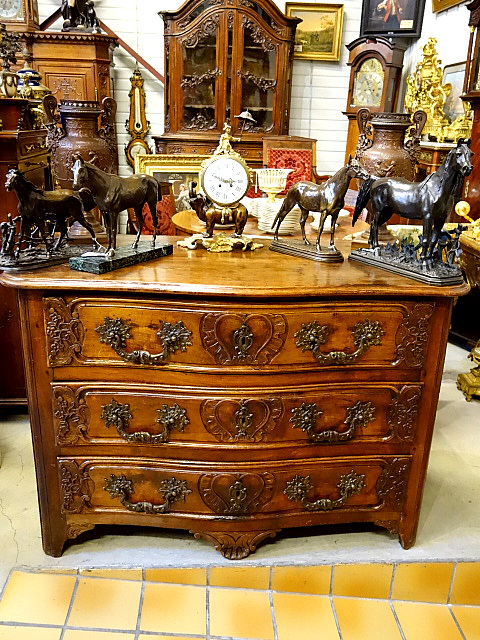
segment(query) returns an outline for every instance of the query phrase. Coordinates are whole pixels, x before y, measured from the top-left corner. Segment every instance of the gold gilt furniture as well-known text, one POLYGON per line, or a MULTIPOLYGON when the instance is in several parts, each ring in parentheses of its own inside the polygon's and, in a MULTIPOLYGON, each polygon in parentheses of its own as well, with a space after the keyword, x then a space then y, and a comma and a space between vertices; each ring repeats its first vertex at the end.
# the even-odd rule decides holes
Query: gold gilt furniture
MULTIPOLYGON (((47 554, 59 556, 66 541, 99 524, 136 525, 184 529, 211 542, 228 558, 241 559, 283 528, 345 523, 374 523, 398 535, 405 549, 414 544, 440 385, 452 304, 469 286, 433 287, 349 261, 316 269, 307 261, 268 251, 211 254, 175 248, 172 256, 100 276, 70 270, 67 266, 0 276, 3 284, 18 289, 28 381, 29 410, 32 428, 44 548, 47 554)), ((350 245, 340 241, 337 245, 347 253, 350 245)))
POLYGON ((190 0, 176 11, 164 11, 160 13, 164 20, 165 62, 165 134, 154 137, 157 153, 187 153, 210 154, 216 147, 225 122, 230 121, 233 136, 241 136, 241 141, 235 144, 235 149, 254 167, 262 167, 262 138, 266 135, 284 135, 288 133, 294 41, 297 18, 287 18, 271 0, 221 0, 206 4, 201 0, 190 0), (247 110, 256 122, 237 118, 247 110))

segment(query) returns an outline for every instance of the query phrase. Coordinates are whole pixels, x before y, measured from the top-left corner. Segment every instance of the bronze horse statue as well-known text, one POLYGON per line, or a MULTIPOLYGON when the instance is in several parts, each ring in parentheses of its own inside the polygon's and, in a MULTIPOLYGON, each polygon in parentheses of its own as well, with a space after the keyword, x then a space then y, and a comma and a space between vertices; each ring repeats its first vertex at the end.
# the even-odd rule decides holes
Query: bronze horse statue
POLYGON ((105 172, 91 163, 87 162, 78 154, 74 154, 74 163, 72 169, 74 178, 73 183, 74 190, 85 186, 91 191, 96 204, 101 211, 108 234, 108 240, 107 255, 112 256, 116 248, 116 241, 118 214, 122 211, 130 208, 134 209, 139 229, 132 247, 137 248, 144 222, 143 209, 146 202, 149 207, 153 222, 153 232, 152 245, 155 247, 156 231, 158 223, 156 205, 162 198, 159 184, 154 177, 143 174, 135 174, 129 177, 121 177, 105 172))
POLYGON ((351 180, 357 177, 364 179, 369 176, 355 158, 350 157, 348 163, 322 184, 317 184, 307 181, 300 181, 290 187, 272 225, 272 229, 275 229, 274 239, 277 240, 280 224, 295 205, 298 205, 301 211, 300 222, 303 240, 306 245, 310 244, 306 237, 305 230, 305 224, 310 211, 321 212, 316 243, 317 250, 320 250, 320 240, 327 215, 331 216, 330 248, 335 249, 334 240, 335 227, 339 212, 344 206, 344 199, 351 180))
POLYGON ((378 178, 371 176, 363 183, 360 189, 352 221, 352 227, 367 203, 371 199, 372 217, 370 225, 369 247, 376 250, 379 246, 378 237, 378 228, 387 221, 394 213, 410 219, 421 219, 423 224, 421 260, 424 265, 431 266, 433 253, 445 221, 452 208, 460 199, 464 178, 472 172, 473 168, 471 160, 474 153, 470 150, 470 140, 460 139, 455 148, 451 149, 438 169, 426 177, 422 182, 416 183, 400 178, 378 178))
POLYGON ((86 219, 84 205, 88 211, 95 206, 91 193, 86 188, 76 192, 65 189, 61 189, 53 191, 44 191, 26 179, 23 173, 15 169, 10 169, 6 176, 5 187, 7 191, 15 190, 18 200, 18 211, 21 217, 20 233, 17 248, 15 254, 18 258, 22 242, 28 240, 29 246, 33 246, 32 230, 37 226, 48 251, 57 249, 60 245, 64 238, 68 237, 67 220, 72 218, 88 230, 95 246, 100 247, 96 239, 94 230, 86 219), (50 222, 55 223, 54 232, 58 226, 60 235, 52 247, 46 224, 50 222))
POLYGON ((233 221, 235 228, 234 236, 241 237, 248 218, 248 212, 246 208, 243 204, 239 203, 234 207, 228 207, 227 213, 222 209, 217 207, 207 198, 202 194, 197 194, 195 189, 198 183, 191 181, 189 191, 189 199, 190 205, 197 215, 200 220, 206 223, 206 229, 202 236, 207 237, 212 237, 215 224, 223 224, 227 222, 233 221))

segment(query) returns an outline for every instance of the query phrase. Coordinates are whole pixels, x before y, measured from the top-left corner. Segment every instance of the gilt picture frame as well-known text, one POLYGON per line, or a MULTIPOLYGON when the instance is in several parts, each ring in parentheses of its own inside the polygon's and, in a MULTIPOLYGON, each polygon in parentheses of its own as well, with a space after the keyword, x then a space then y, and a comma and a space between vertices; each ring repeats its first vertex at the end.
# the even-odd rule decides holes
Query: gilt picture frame
POLYGON ((422 27, 425 4, 425 0, 363 0, 360 32, 360 36, 379 36, 388 37, 393 36, 413 39, 421 36, 422 27))
POLYGON ((135 173, 144 173, 154 177, 159 182, 170 182, 173 187, 173 192, 176 204, 177 211, 185 210, 190 208, 188 201, 188 190, 190 182, 194 181, 199 185, 199 173, 203 160, 211 156, 206 155, 192 154, 139 154, 135 156, 135 164, 134 169, 135 173))
POLYGON ((454 64, 446 65, 443 71, 442 85, 450 84, 452 88, 446 99, 443 109, 446 117, 452 122, 457 118, 464 115, 463 101, 460 98, 463 92, 463 88, 466 66, 466 61, 454 64))
POLYGON ((340 60, 342 34, 343 27, 344 9, 344 4, 326 4, 292 3, 287 2, 285 10, 287 16, 298 18, 302 20, 297 26, 295 38, 294 53, 295 58, 307 60, 336 61, 340 60))

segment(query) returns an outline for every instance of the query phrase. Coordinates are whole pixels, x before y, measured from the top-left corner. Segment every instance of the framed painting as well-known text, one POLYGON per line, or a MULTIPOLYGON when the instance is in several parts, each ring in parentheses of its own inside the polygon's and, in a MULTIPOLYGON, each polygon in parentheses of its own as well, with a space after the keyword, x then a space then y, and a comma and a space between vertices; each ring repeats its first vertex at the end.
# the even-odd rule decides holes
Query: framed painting
POLYGON ((432 12, 435 13, 439 12, 460 4, 466 0, 432 0, 432 12))
POLYGON ((287 2, 285 11, 287 16, 301 19, 301 23, 297 26, 295 38, 294 57, 309 60, 336 61, 340 59, 341 42, 343 23, 344 5, 338 4, 325 4, 291 3, 287 2))
POLYGON ((168 182, 172 184, 176 208, 177 211, 182 211, 190 208, 188 193, 190 182, 195 181, 198 185, 199 181, 199 173, 202 161, 211 156, 194 154, 139 154, 135 156, 135 173, 145 173, 154 177, 160 182, 168 182))
POLYGON ((463 88, 466 66, 466 62, 463 62, 444 66, 442 85, 450 84, 452 88, 446 100, 444 107, 445 116, 452 122, 457 118, 464 115, 463 101, 460 98, 463 92, 463 88))
POLYGON ((392 36, 411 38, 419 38, 421 34, 423 18, 425 6, 425 0, 363 0, 360 36, 380 36, 387 37, 392 36))

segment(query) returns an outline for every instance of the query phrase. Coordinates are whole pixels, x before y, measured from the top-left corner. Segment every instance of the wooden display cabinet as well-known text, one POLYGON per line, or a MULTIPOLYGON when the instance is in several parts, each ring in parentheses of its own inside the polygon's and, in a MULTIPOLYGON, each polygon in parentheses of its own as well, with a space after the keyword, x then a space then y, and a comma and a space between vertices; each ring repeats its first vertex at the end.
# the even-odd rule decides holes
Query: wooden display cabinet
MULTIPOLYGON (((46 145, 46 129, 35 129, 28 110, 29 100, 17 98, 0 98, 0 118, 3 124, 0 134, 1 155, 0 160, 0 181, 1 187, 0 210, 0 221, 6 221, 8 212, 16 217, 18 201, 14 192, 7 192, 4 187, 7 172, 12 168, 16 168, 25 173, 29 180, 41 188, 51 188, 50 157, 46 145)), ((0 285, 0 352, 2 356, 2 365, 0 369, 0 408, 4 405, 17 405, 26 403, 26 392, 21 349, 21 333, 15 292, 0 285)))
POLYGON ((175 12, 163 11, 165 42, 165 133, 161 136, 154 136, 157 153, 188 153, 209 154, 216 148, 224 123, 229 120, 233 134, 242 138, 234 147, 253 166, 262 166, 262 138, 266 135, 284 135, 288 133, 294 39, 298 19, 286 17, 271 0, 248 2, 241 0, 221 0, 207 4, 200 0, 191 0, 175 12), (256 122, 245 123, 236 117, 247 109, 256 122))
POLYGON ((116 38, 105 34, 38 31, 34 33, 24 34, 24 38, 33 56, 33 66, 42 74, 43 82, 52 92, 58 100, 97 100, 101 102, 103 98, 112 96, 113 90, 110 74, 110 68, 113 50, 118 43, 116 38))

